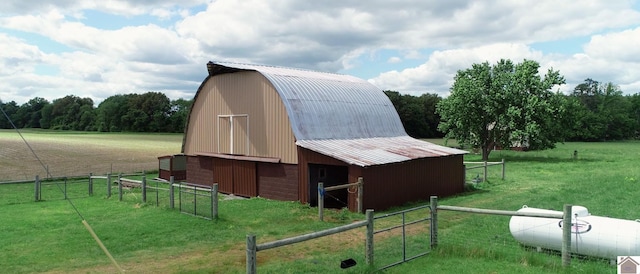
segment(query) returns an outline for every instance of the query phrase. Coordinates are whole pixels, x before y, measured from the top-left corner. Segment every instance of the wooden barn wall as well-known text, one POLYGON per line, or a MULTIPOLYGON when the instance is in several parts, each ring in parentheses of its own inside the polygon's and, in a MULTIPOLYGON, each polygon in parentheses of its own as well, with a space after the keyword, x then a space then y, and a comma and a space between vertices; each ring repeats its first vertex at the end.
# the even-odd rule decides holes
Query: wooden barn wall
POLYGON ((212 158, 208 157, 198 156, 187 156, 187 168, 186 181, 190 183, 204 185, 213 185, 213 169, 212 158))
POLYGON ((260 197, 277 200, 291 201, 295 201, 299 200, 298 179, 298 165, 288 164, 262 163, 260 161, 257 165, 258 187, 258 194, 260 197))
POLYGON ((309 174, 308 165, 309 163, 318 164, 332 165, 343 166, 347 166, 347 164, 339 160, 314 152, 310 150, 298 147, 298 168, 299 172, 298 177, 299 182, 298 187, 299 199, 301 203, 309 203, 309 191, 308 186, 309 174))
POLYGON ((234 189, 233 170, 233 160, 228 159, 216 158, 210 158, 214 160, 212 162, 213 174, 212 178, 214 183, 218 183, 218 191, 222 193, 229 194, 233 194, 234 189))
POLYGON ((257 72, 246 71, 219 75, 208 78, 199 91, 192 107, 184 140, 183 153, 189 155, 194 155, 199 152, 222 153, 230 152, 230 131, 228 118, 218 118, 218 115, 242 115, 247 114, 249 118, 234 118, 234 154, 262 157, 279 158, 283 163, 296 164, 298 160, 295 140, 285 107, 278 93, 267 79, 257 72), (246 147, 246 135, 249 135, 249 148, 246 147), (220 135, 217 130, 220 122, 220 135))
POLYGON ((460 193, 464 190, 464 169, 462 155, 455 155, 446 157, 426 158, 392 164, 362 168, 364 180, 364 209, 383 210, 395 206, 400 206, 409 202, 427 200, 433 195, 444 197, 460 193))
POLYGON ((258 193, 257 189, 256 172, 256 162, 250 161, 233 160, 233 194, 236 195, 246 197, 256 197, 258 193))

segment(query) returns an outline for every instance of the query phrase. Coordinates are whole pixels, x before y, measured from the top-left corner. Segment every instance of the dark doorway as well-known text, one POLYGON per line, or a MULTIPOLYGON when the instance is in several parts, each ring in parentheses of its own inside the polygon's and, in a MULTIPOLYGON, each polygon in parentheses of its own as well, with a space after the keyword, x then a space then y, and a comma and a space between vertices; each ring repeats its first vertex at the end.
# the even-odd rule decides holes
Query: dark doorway
MULTIPOLYGON (((325 187, 340 185, 348 183, 348 167, 346 166, 325 165, 315 164, 309 164, 308 173, 309 171, 309 204, 314 207, 317 206, 318 200, 318 183, 322 182, 325 187)), ((326 208, 339 208, 348 207, 348 193, 347 189, 341 189, 325 192, 324 204, 326 208)))

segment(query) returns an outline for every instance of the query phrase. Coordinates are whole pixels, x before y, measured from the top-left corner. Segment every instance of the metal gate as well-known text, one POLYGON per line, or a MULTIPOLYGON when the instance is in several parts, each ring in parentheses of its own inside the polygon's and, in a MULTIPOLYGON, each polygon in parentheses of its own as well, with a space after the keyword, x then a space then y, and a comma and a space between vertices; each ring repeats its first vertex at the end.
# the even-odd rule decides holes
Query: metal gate
MULTIPOLYGON (((402 248, 400 252, 392 248, 387 247, 385 251, 376 251, 376 258, 385 257, 387 258, 396 256, 400 257, 401 253, 401 258, 378 269, 383 270, 392 267, 428 254, 435 243, 433 238, 431 219, 431 205, 425 205, 382 215, 375 216, 376 223, 386 223, 381 219, 392 218, 399 218, 400 224, 393 224, 395 221, 388 221, 391 225, 374 231, 374 236, 377 234, 388 233, 392 234, 386 241, 389 242, 399 237, 392 233, 397 230, 401 230, 400 240, 402 248), (420 228, 408 232, 406 227, 422 224, 427 227, 421 227, 425 230, 423 234, 420 228), (418 210, 425 210, 426 214, 422 215, 418 210), (418 246, 409 247, 410 242, 418 246), (381 256, 384 252, 385 256, 381 256)), ((375 244, 377 248, 384 243, 381 241, 375 244)))

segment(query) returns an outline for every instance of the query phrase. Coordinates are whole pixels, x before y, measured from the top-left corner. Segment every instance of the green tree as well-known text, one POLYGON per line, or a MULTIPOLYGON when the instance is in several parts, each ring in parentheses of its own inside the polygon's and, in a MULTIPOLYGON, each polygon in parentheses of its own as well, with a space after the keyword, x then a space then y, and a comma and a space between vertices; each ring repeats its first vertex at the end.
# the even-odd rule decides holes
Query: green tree
POLYGON ((34 97, 26 103, 21 106, 21 108, 24 112, 24 123, 25 127, 32 128, 41 128, 42 111, 44 107, 50 104, 46 99, 39 97, 34 97))
POLYGON ((386 90, 385 93, 394 106, 399 116, 408 135, 417 138, 429 138, 440 137, 442 136, 437 129, 440 117, 435 112, 436 105, 442 99, 435 94, 424 94, 418 97, 411 95, 403 95, 396 91, 392 91, 386 90))
POLYGON ((528 59, 516 65, 512 61, 502 59, 493 66, 488 63, 473 64, 471 68, 458 71, 451 89, 451 95, 438 103, 437 110, 441 117, 439 128, 449 138, 455 138, 459 143, 482 149, 482 160, 487 160, 493 147, 525 146, 534 150, 553 148, 556 142, 563 140, 563 126, 557 121, 564 121, 564 96, 550 90, 555 86, 565 82, 560 73, 550 68, 543 78, 539 74, 539 63, 528 59))
POLYGON ((188 116, 193 100, 177 99, 171 101, 170 116, 171 132, 184 132, 188 116))
POLYGON ((574 103, 571 114, 575 116, 571 129, 570 140, 583 141, 593 141, 616 140, 626 139, 634 137, 637 127, 633 112, 633 103, 631 97, 625 97, 619 87, 611 82, 604 84, 589 78, 582 83, 576 86, 570 97, 574 103))
MULTIPOLYGON (((11 129, 13 128, 12 123, 19 109, 19 107, 15 101, 11 101, 7 103, 3 103, 0 99, 0 106, 6 115, 0 115, 0 128, 5 129, 11 129)), ((16 127, 20 127, 22 126, 16 125, 16 127)))
POLYGON ((170 126, 168 120, 171 107, 170 104, 170 100, 163 93, 157 92, 149 92, 140 95, 135 94, 128 98, 128 112, 122 116, 122 121, 124 125, 124 129, 128 131, 143 132, 167 132, 170 126))
POLYGON ((128 112, 130 107, 129 103, 129 98, 135 95, 121 95, 119 94, 108 97, 99 104, 96 110, 96 130, 103 132, 119 132, 125 130, 125 126, 122 121, 122 117, 128 112))
POLYGON ((71 130, 92 130, 95 114, 92 114, 95 110, 93 106, 93 100, 89 98, 82 98, 72 95, 68 95, 59 99, 55 99, 52 104, 50 126, 52 129, 71 130))

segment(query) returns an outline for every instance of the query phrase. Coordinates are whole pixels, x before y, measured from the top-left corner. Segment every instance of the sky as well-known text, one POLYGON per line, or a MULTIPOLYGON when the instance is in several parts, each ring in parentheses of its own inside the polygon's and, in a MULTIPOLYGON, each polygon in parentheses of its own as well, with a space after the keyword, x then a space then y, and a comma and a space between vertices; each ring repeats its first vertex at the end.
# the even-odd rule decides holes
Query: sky
POLYGON ((224 61, 290 67, 351 75, 367 80, 381 89, 419 96, 425 92, 447 97, 456 73, 482 62, 496 63, 499 59, 509 59, 518 64, 525 59, 539 61, 542 75, 551 67, 565 77, 567 84, 556 88, 567 94, 578 84, 589 78, 604 83, 613 82, 626 94, 640 93, 640 1, 610 0, 557 1, 543 0, 332 0, 316 1, 294 0, 121 0, 99 1, 51 0, 3 0, 0 4, 0 101, 22 104, 35 97, 42 97, 50 101, 69 95, 92 98, 96 105, 112 95, 161 91, 171 99, 192 99, 198 87, 207 76, 206 63, 210 61, 224 61))

